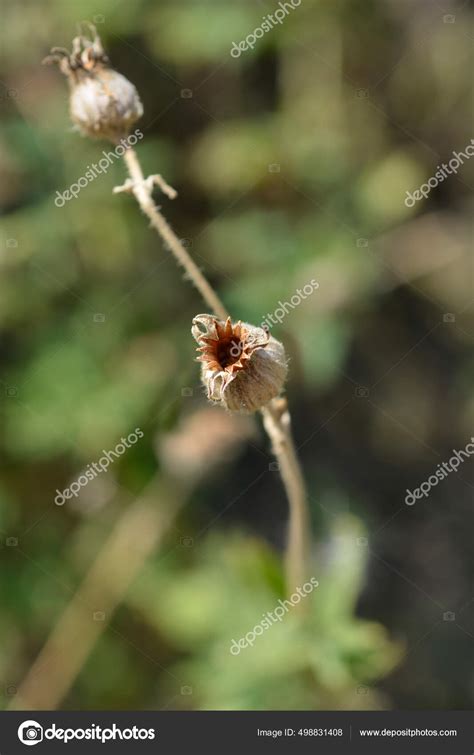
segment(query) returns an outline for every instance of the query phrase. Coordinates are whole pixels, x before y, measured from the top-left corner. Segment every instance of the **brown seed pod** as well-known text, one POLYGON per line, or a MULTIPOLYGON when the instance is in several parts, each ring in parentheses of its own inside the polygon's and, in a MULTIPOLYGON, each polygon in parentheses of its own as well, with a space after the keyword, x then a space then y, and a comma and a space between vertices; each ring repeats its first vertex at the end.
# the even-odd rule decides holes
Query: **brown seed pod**
POLYGON ((63 48, 53 48, 50 55, 45 59, 45 63, 57 63, 62 73, 67 76, 70 87, 70 112, 72 121, 76 124, 82 133, 90 137, 107 139, 115 143, 128 134, 134 124, 143 115, 143 107, 134 85, 123 76, 110 67, 108 58, 104 52, 100 38, 93 26, 89 24, 92 40, 81 34, 73 40, 71 53, 63 48))
POLYGON ((198 351, 202 353, 197 359, 202 362, 201 377, 209 399, 220 403, 229 410, 248 413, 257 411, 281 393, 287 374, 287 362, 283 345, 263 329, 240 321, 233 324, 229 318, 224 322, 209 314, 200 314, 193 319, 192 333, 198 344, 198 351))

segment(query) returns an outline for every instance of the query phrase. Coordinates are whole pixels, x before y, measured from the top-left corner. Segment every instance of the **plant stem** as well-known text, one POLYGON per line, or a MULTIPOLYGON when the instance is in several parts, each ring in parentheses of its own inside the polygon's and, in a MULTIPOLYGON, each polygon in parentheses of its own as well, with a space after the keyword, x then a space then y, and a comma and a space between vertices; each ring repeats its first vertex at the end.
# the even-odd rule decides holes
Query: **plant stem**
POLYGON ((264 425, 272 442, 273 451, 278 461, 281 475, 284 483, 289 503, 289 527, 285 559, 286 591, 289 596, 307 580, 310 560, 310 521, 305 483, 291 433, 291 419, 286 399, 281 397, 272 401, 262 410, 264 425))
POLYGON ((108 626, 114 613, 126 595, 131 585, 155 549, 160 544, 172 525, 180 509, 187 501, 186 489, 178 481, 156 476, 139 498, 129 506, 124 508, 93 563, 53 628, 47 640, 20 686, 9 707, 15 710, 53 710, 58 708, 72 686, 96 644, 108 626), (156 499, 163 503, 157 510, 156 499), (98 608, 102 616, 94 616, 98 608))
MULTIPOLYGON (((271 440, 274 453, 277 459, 289 502, 289 526, 285 565, 286 587, 288 596, 305 583, 308 573, 308 567, 310 548, 310 525, 305 484, 292 437, 290 415, 285 398, 275 399, 262 409, 264 426, 271 440)), ((128 148, 123 155, 130 177, 124 186, 115 188, 115 192, 128 191, 133 194, 142 210, 149 219, 152 225, 173 254, 178 264, 182 266, 210 309, 219 319, 224 320, 228 317, 228 312, 216 293, 172 229, 152 199, 153 186, 158 185, 164 193, 173 199, 176 194, 160 176, 151 176, 145 179, 138 157, 133 148, 128 148)))
MULTIPOLYGON (((145 180, 136 152, 133 148, 127 148, 124 154, 124 159, 131 178, 130 188, 142 210, 147 216, 155 229, 173 254, 178 264, 184 268, 187 274, 198 290, 205 302, 219 318, 225 320, 228 315, 226 309, 213 289, 155 204, 151 196, 153 183, 145 180)), ((153 177, 159 186, 169 188, 165 183, 157 177, 153 177)), ((123 190, 121 186, 118 190, 123 190)), ((170 192, 166 192, 170 197, 170 192)))

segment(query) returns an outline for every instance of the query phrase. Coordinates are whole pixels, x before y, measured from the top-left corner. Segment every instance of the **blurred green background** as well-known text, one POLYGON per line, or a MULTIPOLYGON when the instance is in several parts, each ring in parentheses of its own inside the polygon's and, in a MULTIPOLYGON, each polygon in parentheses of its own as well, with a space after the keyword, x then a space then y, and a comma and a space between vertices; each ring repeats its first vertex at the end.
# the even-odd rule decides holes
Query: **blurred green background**
POLYGON ((0 704, 72 708, 218 708, 247 709, 469 708, 473 701, 474 679, 466 659, 472 650, 472 462, 467 461, 414 506, 404 504, 406 490, 416 488, 471 437, 474 416, 472 332, 472 160, 409 209, 403 200, 472 139, 472 8, 470 3, 414 0, 306 0, 237 60, 229 52, 279 6, 270 2, 53 0, 3 3, 0 154, 0 321, 2 478, 0 484, 0 704), (296 439, 309 487, 313 529, 314 574, 321 585, 309 596, 306 620, 290 614, 235 658, 229 644, 251 630, 283 597, 282 561, 288 505, 260 424, 205 405, 189 323, 204 307, 128 194, 111 194, 127 175, 120 159, 60 209, 53 201, 111 147, 75 134, 69 121, 67 83, 57 70, 40 65, 52 45, 69 46, 83 18, 95 22, 114 67, 135 83, 145 106, 138 152, 146 173, 161 173, 180 193, 175 201, 156 195, 163 211, 236 318, 257 323, 314 278, 320 287, 272 330, 285 344, 291 360, 287 391, 296 439), (145 437, 63 507, 55 505, 54 496, 138 426, 145 437), (69 624, 61 618, 96 558, 101 585, 93 577, 69 624), (123 521, 125 533, 107 561, 107 540, 123 521), (65 667, 83 643, 84 655, 64 682, 65 667), (52 632, 46 664, 33 664, 52 632), (145 515, 127 519, 143 501, 145 515), (22 696, 22 681, 29 677, 28 695, 22 696))

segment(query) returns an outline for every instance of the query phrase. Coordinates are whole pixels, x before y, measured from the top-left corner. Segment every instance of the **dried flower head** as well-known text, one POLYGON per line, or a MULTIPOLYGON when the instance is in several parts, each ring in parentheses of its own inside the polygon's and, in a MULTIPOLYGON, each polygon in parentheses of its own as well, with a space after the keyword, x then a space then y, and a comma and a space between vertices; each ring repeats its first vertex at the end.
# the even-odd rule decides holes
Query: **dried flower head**
POLYGON ((233 324, 229 318, 224 322, 211 315, 202 314, 195 317, 193 321, 192 334, 199 345, 197 350, 201 353, 197 360, 202 362, 202 382, 206 388, 209 399, 220 403, 231 411, 255 412, 281 393, 287 374, 287 362, 283 345, 263 329, 240 321, 233 324))
POLYGON ((96 138, 104 138, 116 143, 130 132, 132 125, 143 115, 143 107, 134 85, 123 76, 111 68, 100 39, 93 25, 88 25, 92 39, 81 34, 73 40, 71 53, 64 48, 52 48, 51 53, 43 62, 48 63, 57 63, 62 73, 68 77, 71 92, 70 97, 70 110, 71 118, 83 134, 96 138))

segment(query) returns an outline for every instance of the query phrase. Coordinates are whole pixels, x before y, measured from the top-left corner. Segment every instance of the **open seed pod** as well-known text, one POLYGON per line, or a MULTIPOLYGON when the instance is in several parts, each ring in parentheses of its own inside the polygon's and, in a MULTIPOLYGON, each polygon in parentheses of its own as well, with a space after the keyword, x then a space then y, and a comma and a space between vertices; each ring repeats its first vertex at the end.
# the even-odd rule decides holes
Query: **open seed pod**
POLYGON ((230 317, 224 322, 209 314, 200 314, 193 319, 192 333, 198 344, 199 359, 202 363, 201 377, 209 399, 218 402, 231 411, 246 412, 255 412, 279 395, 282 390, 287 374, 287 361, 283 345, 263 329, 240 321, 233 324, 230 317))

